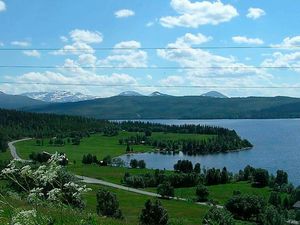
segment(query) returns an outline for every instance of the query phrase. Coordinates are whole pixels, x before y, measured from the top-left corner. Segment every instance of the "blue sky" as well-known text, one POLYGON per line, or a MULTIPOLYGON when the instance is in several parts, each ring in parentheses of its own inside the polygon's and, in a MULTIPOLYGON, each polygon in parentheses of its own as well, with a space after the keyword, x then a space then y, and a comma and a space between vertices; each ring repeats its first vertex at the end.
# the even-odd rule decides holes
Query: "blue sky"
POLYGON ((104 97, 114 95, 122 91, 133 90, 146 94, 156 90, 176 95, 197 95, 210 90, 217 90, 230 96, 266 96, 287 95, 300 97, 299 88, 265 89, 249 89, 244 87, 268 86, 266 87, 300 86, 300 69, 294 68, 300 66, 300 50, 294 46, 300 46, 300 31, 298 27, 300 2, 289 0, 284 1, 256 0, 197 1, 193 0, 150 0, 146 1, 134 0, 75 0, 53 0, 49 1, 33 0, 29 1, 9 0, 0 0, 0 65, 20 65, 51 66, 59 68, 0 68, 0 82, 41 83, 43 84, 0 84, 0 90, 14 94, 32 91, 66 90, 104 97), (259 47, 264 46, 272 46, 277 48, 267 49, 195 49, 195 47, 214 46, 220 47, 237 46, 259 47), (113 67, 147 67, 144 69, 102 69, 98 66, 113 67), (250 68, 254 66, 283 67, 295 67, 288 69, 272 69, 250 68), (61 84, 96 84, 105 86, 77 86, 61 85, 61 84), (202 86, 217 86, 213 88, 190 88, 195 85, 202 86), (176 67, 173 69, 154 69, 148 67, 176 67), (158 47, 171 47, 171 49, 142 49, 158 47), (203 67, 201 69, 179 69, 183 67, 203 67), (18 48, 18 51, 5 51, 12 48, 18 48), (204 69, 208 67, 218 67, 218 69, 204 69), (228 88, 228 86, 243 87, 245 88, 228 88), (111 87, 115 85, 123 85, 123 87, 111 87))

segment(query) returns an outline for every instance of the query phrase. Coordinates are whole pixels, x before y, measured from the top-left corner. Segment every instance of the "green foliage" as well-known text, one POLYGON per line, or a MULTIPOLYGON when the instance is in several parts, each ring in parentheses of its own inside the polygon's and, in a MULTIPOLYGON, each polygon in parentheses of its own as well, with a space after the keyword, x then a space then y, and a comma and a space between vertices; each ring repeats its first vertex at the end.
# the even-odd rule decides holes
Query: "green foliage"
POLYGON ((275 183, 281 187, 284 184, 288 184, 288 175, 285 171, 281 170, 277 170, 277 175, 275 179, 275 183))
POLYGON ((103 189, 99 189, 97 193, 97 214, 99 215, 111 217, 119 219, 123 219, 123 216, 121 211, 119 208, 119 203, 115 194, 112 193, 107 190, 103 189))
POLYGON ((273 192, 275 191, 271 192, 268 203, 276 207, 281 207, 281 197, 279 193, 277 192, 273 192))
POLYGON ((232 213, 232 214, 238 218, 248 220, 252 219, 254 220, 259 221, 259 217, 263 212, 264 208, 266 204, 263 198, 258 196, 252 195, 234 195, 229 199, 225 205, 226 209, 232 213))
POLYGON ((138 160, 134 159, 133 158, 130 162, 130 167, 133 168, 137 168, 138 166, 138 160))
POLYGON ((284 225, 286 224, 286 220, 278 210, 273 206, 269 206, 268 208, 267 206, 263 215, 262 223, 265 225, 284 225))
POLYGON ((200 174, 201 172, 201 167, 200 163, 196 163, 194 167, 194 171, 195 173, 200 174))
POLYGON ((146 164, 144 160, 139 160, 137 164, 138 168, 143 169, 147 168, 146 167, 146 164))
POLYGON ((5 152, 6 151, 8 147, 7 142, 7 138, 1 131, 0 134, 0 153, 3 152, 5 152))
POLYGON ((203 225, 234 225, 236 224, 231 214, 226 210, 217 208, 218 207, 212 207, 205 216, 202 222, 203 225))
POLYGON ((97 164, 99 162, 97 158, 97 156, 93 155, 89 153, 90 154, 84 155, 83 155, 82 159, 82 163, 85 164, 93 164, 93 163, 97 164))
POLYGON ((174 170, 180 172, 186 173, 190 173, 193 172, 193 165, 191 161, 187 160, 178 160, 178 161, 174 166, 174 170))
POLYGON ((140 224, 141 225, 165 225, 168 223, 168 219, 169 219, 167 211, 162 207, 161 202, 157 200, 152 203, 151 200, 148 200, 145 204, 145 208, 143 208, 141 214, 139 218, 140 224))
POLYGON ((261 187, 266 187, 269 183, 269 175, 268 171, 264 169, 263 169, 260 168, 256 169, 253 175, 253 185, 256 187, 263 188, 261 187))
POLYGON ((206 202, 208 200, 209 192, 207 187, 201 184, 196 187, 196 191, 197 201, 202 202, 206 202))
POLYGON ((163 183, 158 185, 157 189, 157 193, 161 195, 163 197, 174 197, 174 186, 173 188, 169 182, 165 182, 163 183))

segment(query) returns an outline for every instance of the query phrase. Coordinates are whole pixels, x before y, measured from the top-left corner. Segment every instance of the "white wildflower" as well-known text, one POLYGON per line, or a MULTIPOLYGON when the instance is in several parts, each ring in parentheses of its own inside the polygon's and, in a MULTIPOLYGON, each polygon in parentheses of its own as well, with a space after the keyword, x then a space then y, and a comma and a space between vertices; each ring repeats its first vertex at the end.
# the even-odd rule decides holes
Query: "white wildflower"
POLYGON ((30 191, 30 192, 27 198, 28 202, 35 204, 38 204, 42 202, 44 198, 44 195, 42 191, 43 191, 43 188, 35 188, 31 190, 30 191))
POLYGON ((48 200, 51 201, 55 202, 60 200, 60 198, 62 195, 61 190, 57 188, 55 188, 53 189, 47 193, 48 197, 48 200))
POLYGON ((24 211, 19 211, 12 219, 11 224, 16 225, 34 225, 36 224, 36 220, 37 214, 36 210, 26 210, 28 211, 22 210, 24 211))

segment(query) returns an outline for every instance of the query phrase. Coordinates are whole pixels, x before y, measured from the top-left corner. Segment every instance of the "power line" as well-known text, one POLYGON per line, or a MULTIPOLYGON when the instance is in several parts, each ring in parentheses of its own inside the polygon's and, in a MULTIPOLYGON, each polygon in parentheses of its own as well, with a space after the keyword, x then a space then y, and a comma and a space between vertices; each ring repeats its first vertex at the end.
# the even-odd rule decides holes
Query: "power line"
POLYGON ((84 48, 68 49, 60 48, 0 48, 0 51, 24 51, 28 50, 47 51, 56 51, 73 52, 88 51, 95 50, 93 51, 110 50, 179 50, 200 49, 296 49, 300 48, 300 46, 296 45, 294 46, 208 46, 186 47, 142 47, 138 48, 130 47, 106 47, 84 48))
POLYGON ((159 88, 210 88, 231 89, 300 89, 300 86, 239 86, 221 85, 223 86, 217 85, 171 85, 173 86, 165 85, 143 85, 131 84, 133 85, 127 84, 107 84, 85 83, 61 83, 53 82, 49 83, 41 82, 20 82, 0 81, 0 84, 4 84, 23 85, 45 85, 66 86, 91 86, 104 87, 128 87, 135 88, 133 87, 145 88, 152 88, 150 87, 159 88))
POLYGON ((223 69, 300 69, 300 66, 182 66, 184 67, 176 66, 123 66, 64 66, 42 65, 0 65, 0 68, 11 68, 32 69, 129 69, 150 70, 174 70, 178 69, 187 70, 191 70, 212 69, 216 69, 214 70, 223 69))

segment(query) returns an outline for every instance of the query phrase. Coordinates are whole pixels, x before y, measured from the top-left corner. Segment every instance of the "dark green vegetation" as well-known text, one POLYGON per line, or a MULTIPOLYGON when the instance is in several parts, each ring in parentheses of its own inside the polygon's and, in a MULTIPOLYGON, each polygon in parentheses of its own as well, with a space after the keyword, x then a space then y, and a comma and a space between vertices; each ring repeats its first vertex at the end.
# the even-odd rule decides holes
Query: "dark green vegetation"
POLYGON ((42 106, 27 107, 26 110, 36 112, 44 112, 61 114, 78 115, 103 119, 222 119, 226 118, 230 119, 253 118, 300 118, 300 99, 287 97, 258 97, 236 98, 214 98, 198 96, 184 96, 180 97, 170 96, 158 96, 154 97, 140 96, 114 96, 116 97, 105 98, 73 103, 54 104, 42 106))

